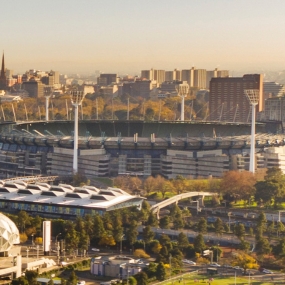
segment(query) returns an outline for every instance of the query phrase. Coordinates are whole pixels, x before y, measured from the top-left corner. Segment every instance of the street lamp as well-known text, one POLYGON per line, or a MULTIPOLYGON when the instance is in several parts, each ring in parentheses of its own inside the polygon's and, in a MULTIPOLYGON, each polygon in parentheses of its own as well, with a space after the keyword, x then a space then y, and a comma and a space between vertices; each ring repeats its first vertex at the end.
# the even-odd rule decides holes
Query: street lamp
POLYGON ((250 156, 250 164, 249 171, 253 173, 255 172, 255 119, 256 105, 258 104, 259 100, 259 95, 260 91, 257 89, 246 89, 245 88, 244 93, 249 101, 250 104, 252 109, 252 113, 251 130, 251 137, 250 156))
POLYGON ((71 94, 71 102, 74 107, 74 147, 73 166, 73 174, 76 174, 78 171, 78 106, 80 106, 85 96, 83 92, 83 91, 72 90, 70 94, 71 94))
POLYGON ((61 233, 60 232, 57 236, 56 234, 55 243, 57 246, 57 239, 59 235, 60 237, 61 233))

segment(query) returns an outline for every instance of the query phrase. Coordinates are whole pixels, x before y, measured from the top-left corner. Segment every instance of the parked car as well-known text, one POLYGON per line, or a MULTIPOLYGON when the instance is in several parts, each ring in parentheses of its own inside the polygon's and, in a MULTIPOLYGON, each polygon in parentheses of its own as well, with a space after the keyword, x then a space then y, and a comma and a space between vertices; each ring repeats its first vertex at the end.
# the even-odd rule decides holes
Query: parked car
POLYGON ((183 259, 182 262, 190 265, 195 265, 197 264, 193 261, 185 259, 183 259))
POLYGON ((238 266, 234 266, 233 269, 238 270, 242 270, 244 269, 238 266))
POLYGON ((232 268, 232 266, 228 264, 224 264, 223 267, 228 268, 232 268))
POLYGON ((263 269, 263 271, 262 272, 266 274, 273 274, 273 272, 272 271, 267 269, 263 269))
POLYGON ((101 250, 97 248, 93 248, 90 250, 97 252, 99 252, 101 250))
POLYGON ((215 263, 210 263, 210 266, 213 267, 221 267, 221 265, 218 265, 220 264, 213 262, 215 263))

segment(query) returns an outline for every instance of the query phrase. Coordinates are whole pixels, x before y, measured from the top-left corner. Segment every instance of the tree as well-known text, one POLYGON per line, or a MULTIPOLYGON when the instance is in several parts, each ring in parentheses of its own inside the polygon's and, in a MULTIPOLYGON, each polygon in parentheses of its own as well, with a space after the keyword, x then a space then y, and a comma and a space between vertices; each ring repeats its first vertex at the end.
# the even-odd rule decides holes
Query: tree
POLYGON ((16 279, 12 280, 11 284, 14 285, 29 285, 29 284, 28 280, 24 277, 23 276, 16 279))
POLYGON ((148 219, 146 223, 148 225, 153 227, 157 227, 158 225, 158 221, 156 215, 152 212, 150 212, 148 219))
POLYGON ((223 233, 224 229, 223 223, 221 219, 219 218, 218 217, 214 223, 214 229, 216 234, 221 235, 223 233))
POLYGON ((116 245, 116 242, 113 236, 106 233, 105 234, 104 233, 100 239, 99 244, 99 245, 106 246, 112 246, 116 245))
POLYGON ((29 284, 30 285, 35 285, 37 284, 37 280, 38 274, 36 271, 30 270, 26 270, 25 274, 25 278, 26 278, 29 284))
POLYGON ((240 223, 240 224, 235 225, 234 229, 234 233, 238 238, 238 239, 242 240, 243 239, 246 232, 245 233, 245 228, 243 224, 240 223))
POLYGON ((254 186, 256 182, 256 180, 254 176, 251 172, 247 171, 241 171, 243 172, 235 171, 227 171, 226 173, 225 171, 220 185, 221 192, 229 199, 234 200, 238 197, 241 199, 245 199, 248 200, 255 192, 255 188, 254 186))
POLYGON ((133 245, 137 239, 138 234, 137 227, 137 222, 136 220, 132 220, 130 225, 129 226, 126 231, 126 237, 128 241, 129 241, 132 246, 133 246, 133 245))
POLYGON ((159 227, 163 229, 169 229, 169 226, 170 220, 169 216, 166 216, 162 217, 159 221, 159 227))
POLYGON ((187 236, 182 232, 180 233, 179 234, 177 238, 178 244, 179 249, 183 249, 188 247, 189 246, 189 242, 187 236))
POLYGON ((47 285, 54 285, 54 283, 53 279, 51 279, 49 280, 47 285))
POLYGON ((272 249, 268 240, 269 239, 264 238, 263 236, 260 236, 256 242, 256 247, 255 249, 258 255, 270 254, 268 253, 270 253, 272 249))
POLYGON ((74 271, 75 270, 72 270, 68 279, 67 284, 68 285, 76 285, 78 280, 77 281, 77 277, 74 271))
POLYGON ((163 263, 161 262, 160 261, 157 267, 156 274, 157 281, 158 280, 162 281, 165 280, 166 276, 166 271, 163 263))
POLYGON ((202 217, 202 218, 199 219, 197 226, 197 230, 200 234, 204 234, 207 233, 207 223, 206 219, 202 217))
POLYGON ((194 241, 194 245, 193 243, 195 251, 196 252, 201 253, 206 247, 204 240, 204 238, 202 234, 198 234, 195 238, 194 241))
POLYGON ((142 232, 144 242, 147 244, 151 242, 153 239, 155 235, 153 231, 152 231, 150 226, 147 226, 143 228, 143 234, 142 232))
POLYGON ((264 212, 261 212, 257 218, 257 222, 256 229, 260 236, 261 234, 262 236, 262 234, 266 229, 267 221, 266 216, 264 212))
POLYGON ((137 281, 137 285, 147 285, 148 283, 148 277, 146 273, 145 272, 141 272, 139 273, 138 273, 135 275, 134 276, 137 281))
POLYGON ((257 182, 255 186, 256 190, 255 199, 258 200, 262 199, 265 203, 269 203, 273 198, 274 200, 275 205, 283 199, 285 192, 285 176, 280 168, 276 167, 273 167, 268 169, 266 173, 265 179, 266 180, 257 182))
POLYGON ((132 276, 131 275, 128 279, 128 283, 131 285, 137 285, 137 280, 132 276))
POLYGON ((155 178, 151 176, 150 176, 144 181, 143 185, 143 189, 147 192, 145 193, 149 194, 154 191, 155 187, 155 178))
POLYGON ((21 230, 21 232, 24 232, 26 227, 26 225, 30 225, 30 216, 26 213, 28 212, 22 211, 21 210, 18 214, 18 225, 21 230))
POLYGON ((253 257, 248 254, 245 253, 241 251, 239 251, 235 256, 233 261, 232 264, 234 266, 238 266, 242 268, 243 268, 245 274, 247 269, 251 269, 258 268, 258 265, 256 261, 253 257))
POLYGON ((102 218, 101 217, 99 214, 96 214, 93 219, 93 226, 94 224, 93 232, 93 236, 98 239, 99 239, 104 235, 105 231, 105 230, 102 218))

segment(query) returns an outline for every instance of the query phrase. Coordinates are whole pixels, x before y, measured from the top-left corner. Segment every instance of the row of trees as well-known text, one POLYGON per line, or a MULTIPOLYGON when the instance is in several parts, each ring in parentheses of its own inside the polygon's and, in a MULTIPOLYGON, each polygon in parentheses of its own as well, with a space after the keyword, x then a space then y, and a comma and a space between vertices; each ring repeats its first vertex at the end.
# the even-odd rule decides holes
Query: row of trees
MULTIPOLYGON (((180 116, 180 105, 181 99, 178 97, 166 98, 160 99, 158 104, 158 99, 154 99, 134 98, 127 95, 113 98, 110 96, 100 96, 100 94, 88 94, 84 100, 82 105, 83 115, 84 119, 97 119, 97 106, 99 119, 110 119, 127 120, 127 101, 129 97, 129 103, 130 112, 129 116, 130 120, 144 120, 148 121, 159 120, 178 120, 180 116)), ((18 103, 13 103, 17 116, 17 120, 26 120, 27 115, 29 120, 37 120, 44 117, 45 113, 45 98, 25 98, 24 100, 18 103)), ((72 115, 70 111, 72 108, 70 96, 66 94, 51 99, 50 107, 51 119, 58 120, 70 119, 72 115)), ((190 119, 190 113, 192 118, 204 119, 207 106, 202 102, 191 98, 187 98, 185 104, 185 114, 189 114, 187 119, 190 119), (192 105, 192 99, 193 101, 193 108, 192 105)), ((14 116, 11 103, 1 102, 0 103, 2 105, 6 120, 13 120, 14 116)))

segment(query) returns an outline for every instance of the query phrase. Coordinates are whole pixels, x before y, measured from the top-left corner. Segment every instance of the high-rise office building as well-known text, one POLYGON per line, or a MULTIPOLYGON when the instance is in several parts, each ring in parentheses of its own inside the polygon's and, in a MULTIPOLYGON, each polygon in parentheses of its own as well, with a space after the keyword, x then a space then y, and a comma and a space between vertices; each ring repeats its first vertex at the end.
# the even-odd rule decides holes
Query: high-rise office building
POLYGON ((216 68, 214 70, 208 71, 207 70, 206 81, 206 88, 209 89, 211 79, 213 78, 220 77, 229 77, 229 70, 220 70, 216 68))
POLYGON ((258 112, 263 111, 264 109, 263 84, 263 75, 259 74, 247 74, 242 77, 222 77, 212 78, 210 82, 209 105, 209 113, 208 120, 215 121, 243 122, 248 122, 250 117, 251 108, 249 102, 247 98, 244 94, 244 89, 257 89, 260 91, 260 95, 259 103, 256 108, 258 112))
POLYGON ((161 84, 161 83, 165 81, 165 70, 157 70, 152 68, 151 70, 142 70, 141 73, 141 78, 143 79, 147 79, 152 81, 156 81, 158 88, 161 84))
POLYGON ((194 69, 194 76, 193 87, 199 89, 206 89, 206 69, 194 69))
POLYGON ((100 75, 97 79, 97 84, 101 86, 107 86, 112 84, 113 83, 118 83, 118 78, 117 74, 100 74, 100 75))
POLYGON ((6 76, 5 69, 4 53, 3 51, 2 60, 1 70, 0 77, 0 90, 6 90, 7 88, 6 76))
POLYGON ((183 81, 187 81, 187 82, 189 86, 189 87, 193 87, 194 83, 194 69, 196 68, 192 67, 191 69, 186 69, 182 70, 181 75, 181 80, 183 81))

